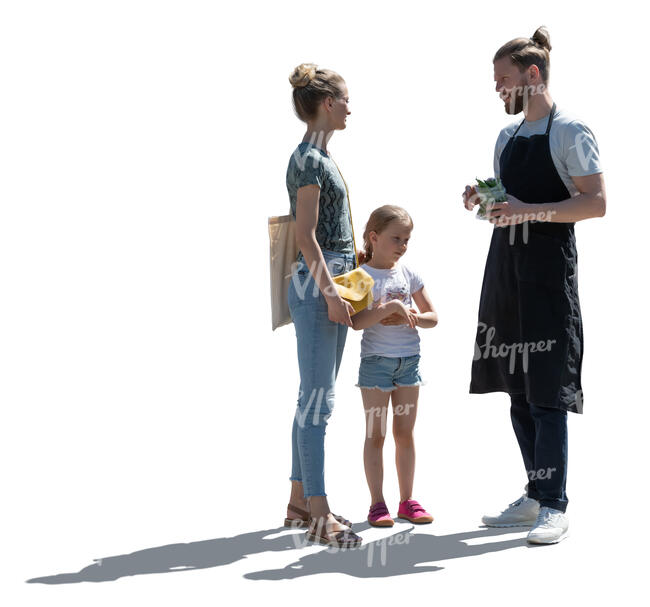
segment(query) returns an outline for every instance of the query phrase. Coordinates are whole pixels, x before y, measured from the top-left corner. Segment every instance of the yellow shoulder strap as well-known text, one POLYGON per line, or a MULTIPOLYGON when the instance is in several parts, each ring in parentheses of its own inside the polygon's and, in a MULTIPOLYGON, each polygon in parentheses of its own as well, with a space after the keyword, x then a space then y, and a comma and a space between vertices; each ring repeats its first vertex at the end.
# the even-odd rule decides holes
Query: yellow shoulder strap
POLYGON ((332 159, 344 183, 346 190, 346 194, 348 202, 349 212, 352 230, 353 240, 353 244, 355 259, 355 267, 359 267, 358 258, 356 247, 355 237, 354 232, 354 228, 350 203, 350 199, 347 184, 336 162, 332 159))

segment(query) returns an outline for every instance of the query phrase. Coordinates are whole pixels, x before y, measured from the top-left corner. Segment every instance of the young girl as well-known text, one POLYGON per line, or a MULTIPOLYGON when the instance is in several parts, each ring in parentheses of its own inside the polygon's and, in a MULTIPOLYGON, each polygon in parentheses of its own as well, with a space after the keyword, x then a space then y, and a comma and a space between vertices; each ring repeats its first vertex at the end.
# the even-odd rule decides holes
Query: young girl
POLYGON ((365 250, 359 257, 362 268, 374 278, 372 306, 354 315, 352 319, 354 330, 364 329, 361 345, 361 360, 358 385, 361 389, 366 418, 366 436, 364 448, 364 465, 371 496, 371 506, 367 519, 372 526, 392 526, 394 522, 390 515, 382 493, 383 475, 382 450, 386 431, 387 403, 392 399, 393 413, 393 433, 396 445, 396 462, 400 493, 397 517, 416 523, 429 523, 434 519, 412 496, 415 461, 413 430, 416 416, 419 387, 423 382, 419 372, 419 336, 416 327, 427 328, 436 326, 438 319, 437 314, 418 274, 399 261, 406 251, 413 225, 412 219, 402 207, 386 205, 373 211, 367 223, 363 237, 365 250), (417 305, 419 312, 412 306, 412 298, 417 305))

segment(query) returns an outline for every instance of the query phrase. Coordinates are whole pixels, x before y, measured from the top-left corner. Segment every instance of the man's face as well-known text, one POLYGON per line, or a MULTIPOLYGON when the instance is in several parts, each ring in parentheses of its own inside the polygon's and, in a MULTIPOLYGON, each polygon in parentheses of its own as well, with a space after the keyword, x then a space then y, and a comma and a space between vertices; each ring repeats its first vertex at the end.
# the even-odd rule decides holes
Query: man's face
POLYGON ((509 114, 518 114, 523 110, 530 93, 527 71, 520 72, 518 66, 511 61, 509 57, 503 57, 494 62, 494 79, 496 83, 496 90, 499 94, 500 98, 504 101, 505 111, 509 114))

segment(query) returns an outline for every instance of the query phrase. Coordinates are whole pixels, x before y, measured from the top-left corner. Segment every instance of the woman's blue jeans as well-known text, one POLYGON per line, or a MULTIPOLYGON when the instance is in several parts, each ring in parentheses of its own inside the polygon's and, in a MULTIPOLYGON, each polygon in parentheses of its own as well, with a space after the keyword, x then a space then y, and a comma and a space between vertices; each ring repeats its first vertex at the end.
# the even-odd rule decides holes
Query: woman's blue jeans
MULTIPOLYGON (((288 303, 296 334, 300 381, 299 395, 292 430, 292 469, 290 480, 302 482, 304 496, 326 496, 324 482, 324 442, 326 426, 334 406, 334 388, 344 349, 348 326, 329 321, 327 303, 306 263, 303 259, 293 272, 288 289, 288 303)), ((355 267, 355 255, 322 250, 329 273, 333 276, 350 271, 355 267)))

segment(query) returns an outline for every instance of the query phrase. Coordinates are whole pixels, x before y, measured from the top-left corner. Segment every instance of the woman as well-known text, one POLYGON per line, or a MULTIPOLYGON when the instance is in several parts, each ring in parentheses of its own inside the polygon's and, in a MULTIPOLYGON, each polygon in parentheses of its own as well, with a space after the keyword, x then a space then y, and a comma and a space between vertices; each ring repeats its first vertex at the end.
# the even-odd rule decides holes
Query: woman
POLYGON ((288 302, 296 333, 300 380, 299 398, 292 431, 292 486, 285 524, 291 526, 308 526, 307 539, 339 547, 359 546, 362 539, 350 529, 351 522, 330 512, 324 486, 324 438, 327 421, 334 405, 334 387, 341 361, 348 327, 352 326, 350 315, 353 311, 352 305, 338 295, 331 277, 356 268, 351 220, 345 183, 327 149, 327 145, 334 131, 345 129, 349 102, 347 87, 343 79, 331 70, 319 69, 313 64, 300 64, 289 78, 293 88, 293 102, 296 115, 307 124, 307 131, 290 159, 286 176, 292 214, 296 221, 296 241, 300 251, 288 290, 288 302))

